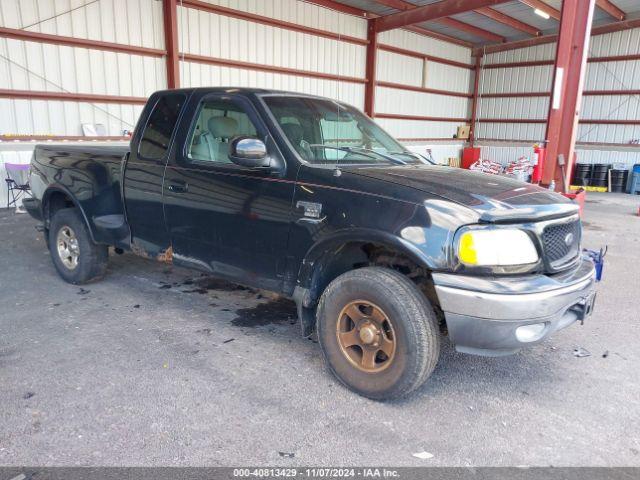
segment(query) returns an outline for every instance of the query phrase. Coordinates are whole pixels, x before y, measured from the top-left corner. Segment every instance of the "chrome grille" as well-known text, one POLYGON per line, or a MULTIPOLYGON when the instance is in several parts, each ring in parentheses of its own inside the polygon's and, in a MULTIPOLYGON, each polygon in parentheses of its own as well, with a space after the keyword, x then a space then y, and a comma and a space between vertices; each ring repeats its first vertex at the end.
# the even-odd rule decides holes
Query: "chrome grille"
POLYGON ((557 223, 551 224, 545 227, 542 233, 542 239, 544 250, 545 259, 552 268, 556 269, 571 262, 578 256, 580 247, 581 235, 581 227, 580 220, 578 219, 569 222, 557 223))

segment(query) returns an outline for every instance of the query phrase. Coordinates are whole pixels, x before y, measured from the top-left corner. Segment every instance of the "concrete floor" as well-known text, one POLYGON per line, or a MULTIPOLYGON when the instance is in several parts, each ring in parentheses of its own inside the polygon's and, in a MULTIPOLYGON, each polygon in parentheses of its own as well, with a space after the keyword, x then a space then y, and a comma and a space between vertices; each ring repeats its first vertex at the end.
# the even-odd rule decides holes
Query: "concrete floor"
POLYGON ((112 257, 108 275, 103 281, 81 288, 64 283, 55 273, 42 238, 27 215, 0 214, 0 465, 295 465, 486 466, 505 465, 604 466, 617 465, 640 466, 640 217, 636 217, 640 196, 590 193, 586 209, 585 247, 610 246, 594 316, 584 326, 574 325, 542 344, 509 358, 480 358, 457 353, 445 342, 439 366, 425 386, 406 400, 383 404, 363 399, 336 383, 323 364, 317 343, 300 338, 292 304, 202 277, 197 273, 150 262, 129 255, 112 257), (579 346, 592 355, 578 359, 572 353, 579 346), (426 451, 434 455, 426 461, 411 454, 426 451))

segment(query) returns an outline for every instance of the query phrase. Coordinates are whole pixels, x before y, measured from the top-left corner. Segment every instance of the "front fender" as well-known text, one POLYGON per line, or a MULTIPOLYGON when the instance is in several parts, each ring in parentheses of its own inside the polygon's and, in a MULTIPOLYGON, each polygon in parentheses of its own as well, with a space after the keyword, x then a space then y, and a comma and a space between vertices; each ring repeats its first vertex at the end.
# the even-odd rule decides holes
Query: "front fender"
POLYGON ((382 245, 401 252, 406 255, 417 264, 431 270, 437 267, 432 258, 415 244, 403 238, 391 233, 364 228, 351 228, 334 231, 330 236, 321 239, 308 250, 302 262, 298 276, 298 286, 309 290, 314 287, 313 282, 314 272, 317 265, 326 255, 336 251, 344 245, 351 243, 373 243, 382 245))

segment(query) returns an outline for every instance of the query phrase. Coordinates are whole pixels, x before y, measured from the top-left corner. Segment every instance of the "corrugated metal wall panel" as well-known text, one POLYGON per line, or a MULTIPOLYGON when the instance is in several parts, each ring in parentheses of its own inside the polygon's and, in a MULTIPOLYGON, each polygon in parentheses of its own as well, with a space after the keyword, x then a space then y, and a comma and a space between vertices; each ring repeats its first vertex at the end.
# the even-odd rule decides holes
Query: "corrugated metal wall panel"
POLYGON ((605 138, 607 143, 629 144, 632 140, 638 141, 640 138, 640 125, 621 125, 599 124, 584 124, 579 126, 577 140, 581 142, 592 142, 603 143, 602 139, 605 138))
POLYGON ((460 62, 471 64, 471 49, 459 45, 453 44, 405 30, 390 30, 379 35, 379 42, 408 50, 417 51, 426 54, 441 57, 460 62))
MULTIPOLYGON (((0 38, 0 85, 7 89, 98 94, 144 97, 156 90, 166 87, 166 69, 163 59, 143 56, 0 38)), ((30 31, 163 49, 162 5, 154 0, 103 0, 93 3, 65 0, 21 0, 0 2, 0 25, 12 28, 25 28, 30 31)), ((81 135, 81 123, 101 123, 106 126, 108 135, 121 135, 123 130, 131 130, 141 109, 141 106, 83 103, 68 101, 35 101, 2 99, 3 114, 0 118, 0 134, 81 135)))
POLYGON ((92 4, 87 0, 2 0, 0 4, 0 24, 5 27, 96 40, 162 49, 164 45, 162 13, 162 3, 154 0, 101 0, 92 4), (85 7, 70 11, 85 4, 85 7))
POLYGON ((428 60, 426 70, 426 86, 430 88, 454 91, 464 93, 472 93, 473 87, 472 83, 474 75, 473 71, 428 60))
MULTIPOLYGON (((179 38, 180 48, 182 52, 269 65, 363 78, 365 74, 366 58, 366 47, 364 46, 292 31, 192 9, 178 8, 179 38)), ((345 24, 343 33, 351 34, 345 24)), ((307 5, 297 1, 294 5, 307 5)))
POLYGON ((480 84, 480 94, 499 93, 545 92, 551 91, 553 66, 536 66, 534 67, 526 67, 485 69, 481 71, 480 84))
POLYGON ((364 85, 358 84, 309 78, 297 76, 247 70, 194 63, 181 61, 181 76, 183 84, 195 87, 206 86, 226 86, 272 88, 324 96, 339 99, 361 109, 364 103, 364 85))
MULTIPOLYGON (((432 61, 426 61, 426 73, 421 59, 385 51, 378 51, 378 79, 383 81, 470 94, 472 90, 473 74, 471 70, 432 61)), ((376 91, 376 112, 428 116, 464 118, 470 118, 471 99, 430 94, 378 87, 376 91)), ((379 42, 408 50, 469 64, 471 63, 471 51, 467 48, 403 30, 393 30, 380 34, 379 42)), ((433 122, 392 119, 378 119, 379 122, 390 126, 392 133, 401 138, 442 138, 453 137, 460 122, 433 122)))
POLYGON ((423 61, 420 59, 397 54, 381 50, 378 50, 377 57, 377 77, 379 81, 391 82, 415 86, 422 86, 423 80, 423 61))
POLYGON ((505 146, 485 145, 481 145, 481 159, 489 159, 497 162, 503 165, 507 165, 521 157, 526 157, 531 160, 534 154, 532 146, 505 146))
POLYGON ((584 149, 576 148, 578 163, 596 164, 599 163, 610 164, 617 167, 628 168, 636 164, 640 164, 640 151, 617 151, 594 149, 584 149))
POLYGON ((142 109, 142 105, 130 105, 87 103, 45 100, 0 99, 0 132, 6 135, 40 135, 63 136, 79 136, 83 135, 81 127, 82 123, 104 124, 109 134, 115 136, 122 135, 123 130, 132 130, 142 109))
MULTIPOLYGON (((481 79, 481 93, 550 92, 553 66, 537 66, 513 68, 484 70, 481 79)), ((588 62, 585 80, 585 90, 640 90, 640 60, 610 62, 588 62)), ((591 119, 640 120, 640 96, 625 95, 613 96, 609 95, 597 96, 588 95, 582 98, 581 119, 591 119)), ((549 101, 549 97, 523 97, 519 98, 481 99, 479 118, 546 118, 549 101)), ((598 57, 637 54, 640 50, 640 28, 591 37, 589 57, 598 57)), ((577 142, 612 143, 625 144, 640 138, 640 125, 580 124, 577 136, 577 142)), ((525 139, 531 140, 544 138, 544 124, 506 124, 481 122, 478 128, 480 138, 512 140, 525 139)), ((487 55, 483 63, 500 63, 539 60, 550 60, 554 58, 556 45, 553 43, 487 55)), ((638 153, 617 151, 626 147, 611 146, 596 150, 578 150, 593 163, 611 163, 613 157, 629 165, 635 163, 638 153)), ((487 152, 500 156, 497 152, 506 147, 494 147, 487 152)))
POLYGON ((377 113, 398 113, 409 115, 439 117, 467 118, 468 112, 468 99, 464 98, 401 90, 389 88, 380 87, 377 89, 376 108, 377 113))
POLYGON ((545 124, 504 123, 497 123, 479 122, 477 125, 478 139, 485 139, 512 140, 518 139, 523 140, 542 141, 545 137, 545 124))
MULTIPOLYGON (((416 139, 425 138, 453 138, 453 134, 459 124, 458 122, 439 122, 411 120, 404 120, 380 118, 375 120, 385 129, 395 137, 400 138, 416 139)), ((426 146, 430 142, 425 142, 426 146)))
POLYGON ((601 90, 640 89, 640 59, 633 61, 625 61, 588 63, 587 72, 585 79, 585 90, 601 90))
POLYGON ((488 54, 484 56, 483 63, 505 63, 526 61, 552 60, 555 58, 556 44, 554 43, 549 43, 547 44, 537 45, 529 47, 488 54))
POLYGON ((39 43, 4 38, 0 38, 0 84, 5 88, 24 90, 67 92, 131 96, 146 96, 166 85, 166 72, 164 60, 159 58, 39 43))
POLYGON ((478 113, 482 124, 482 119, 539 119, 546 120, 548 112, 549 101, 548 97, 516 97, 512 98, 480 98, 478 105, 478 113))
POLYGON ((592 37, 590 44, 590 56, 595 57, 632 54, 640 52, 640 29, 636 28, 592 37))
POLYGON ((298 24, 342 34, 366 39, 367 31, 367 21, 350 15, 341 14, 328 8, 324 8, 314 4, 298 0, 204 0, 208 3, 222 6, 269 17, 298 24))

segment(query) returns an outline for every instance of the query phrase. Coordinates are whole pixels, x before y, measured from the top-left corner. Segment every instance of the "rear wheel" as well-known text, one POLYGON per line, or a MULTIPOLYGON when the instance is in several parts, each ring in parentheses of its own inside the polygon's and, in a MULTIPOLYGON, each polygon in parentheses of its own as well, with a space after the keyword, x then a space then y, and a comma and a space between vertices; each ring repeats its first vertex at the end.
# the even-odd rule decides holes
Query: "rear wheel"
POLYGON ((345 273, 332 281, 323 294, 318 307, 317 322, 318 337, 329 367, 339 380, 351 389, 364 396, 379 400, 389 399, 406 395, 423 384, 435 367, 439 356, 440 345, 438 325, 434 312, 426 297, 408 278, 393 270, 377 267, 368 267, 345 273))
POLYGON ((66 208, 56 211, 51 221, 48 236, 49 249, 56 269, 61 277, 66 281, 73 284, 81 284, 96 280, 103 276, 106 271, 108 256, 108 247, 103 245, 97 245, 92 240, 85 222, 76 208, 66 208))

